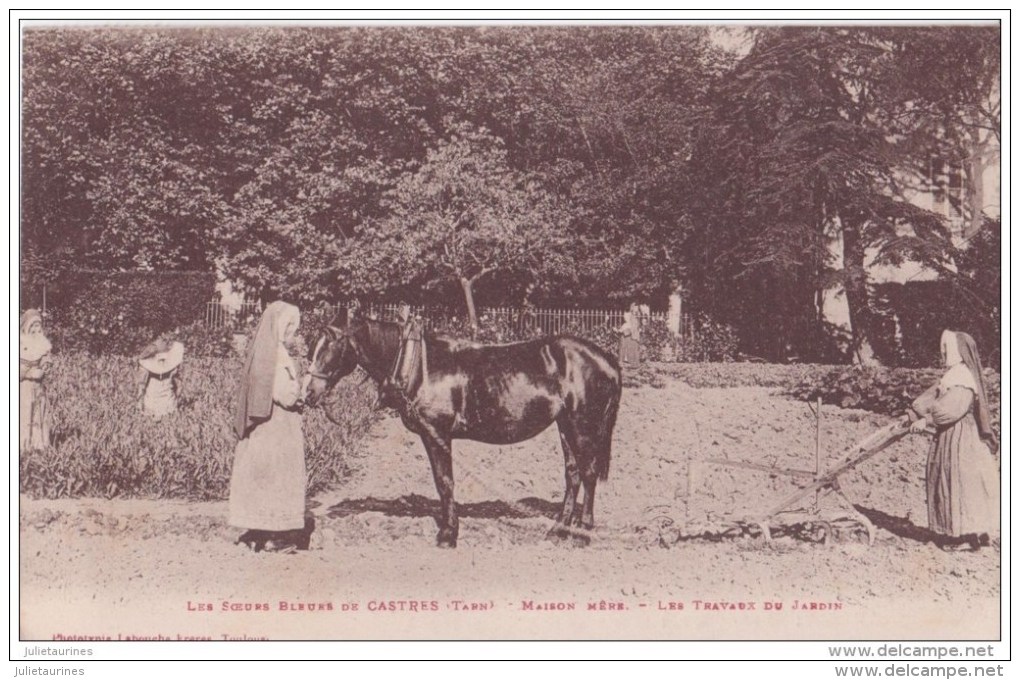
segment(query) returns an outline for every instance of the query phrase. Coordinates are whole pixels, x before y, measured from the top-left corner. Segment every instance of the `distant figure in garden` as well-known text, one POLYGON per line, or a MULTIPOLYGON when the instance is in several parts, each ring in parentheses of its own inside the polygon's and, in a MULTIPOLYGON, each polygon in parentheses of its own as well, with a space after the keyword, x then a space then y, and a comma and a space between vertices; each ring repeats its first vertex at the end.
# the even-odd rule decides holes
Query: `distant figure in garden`
POLYGON ((398 305, 397 314, 397 322, 401 324, 402 326, 407 324, 412 315, 411 307, 406 303, 402 303, 398 305))
POLYGON ((19 451, 42 448, 50 445, 50 418, 43 380, 50 360, 51 344, 44 334, 42 324, 42 317, 39 311, 32 309, 23 313, 20 318, 19 387, 20 416, 19 421, 19 451))
POLYGON ((637 366, 641 359, 641 320, 638 305, 631 305, 630 309, 624 313, 624 323, 617 329, 620 333, 619 350, 619 357, 621 365, 637 366))
POLYGON ((158 339, 145 347, 140 354, 139 361, 138 395, 143 412, 157 418, 167 415, 176 411, 180 391, 181 369, 184 353, 184 345, 179 342, 169 342, 164 339, 158 339))
POLYGON ((306 474, 301 411, 301 386, 298 365, 286 347, 294 340, 300 321, 299 309, 292 305, 277 300, 267 307, 246 353, 237 395, 234 428, 239 440, 235 452, 229 495, 229 524, 248 530, 237 540, 254 551, 291 552, 308 547, 311 530, 305 523, 306 474))
POLYGON ((927 460, 926 481, 929 529, 947 538, 942 546, 944 550, 977 549, 988 544, 997 531, 999 507, 999 476, 995 456, 999 445, 991 426, 986 386, 975 341, 969 334, 947 330, 941 336, 941 354, 946 371, 938 383, 917 398, 908 413, 912 432, 922 432, 931 424, 936 433, 927 460))

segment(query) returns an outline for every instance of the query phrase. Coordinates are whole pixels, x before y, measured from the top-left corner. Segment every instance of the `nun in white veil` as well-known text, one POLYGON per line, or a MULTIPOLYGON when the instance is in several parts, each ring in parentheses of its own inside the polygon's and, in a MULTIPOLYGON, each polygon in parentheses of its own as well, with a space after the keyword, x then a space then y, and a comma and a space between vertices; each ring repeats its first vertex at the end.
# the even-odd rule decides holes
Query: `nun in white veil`
POLYGON ((229 524, 247 530, 238 540, 256 552, 261 550, 287 552, 307 548, 308 542, 305 520, 306 473, 300 402, 302 392, 297 365, 285 346, 293 339, 300 321, 299 310, 292 305, 278 301, 269 305, 264 312, 254 338, 248 347, 237 395, 234 429, 238 439, 231 478, 229 502, 229 524))
POLYGON ((45 336, 42 325, 42 317, 39 311, 33 309, 25 312, 20 319, 19 390, 20 415, 19 422, 19 451, 44 448, 50 445, 50 413, 44 380, 52 348, 50 341, 45 336))
POLYGON ((990 538, 997 535, 999 524, 999 476, 996 458, 998 442, 991 426, 986 385, 974 339, 969 334, 947 330, 942 334, 941 349, 945 372, 940 381, 914 401, 909 414, 912 420, 911 431, 920 432, 933 425, 935 431, 926 466, 926 483, 929 529, 945 537, 943 548, 949 550, 967 549, 974 550, 989 544, 990 538))

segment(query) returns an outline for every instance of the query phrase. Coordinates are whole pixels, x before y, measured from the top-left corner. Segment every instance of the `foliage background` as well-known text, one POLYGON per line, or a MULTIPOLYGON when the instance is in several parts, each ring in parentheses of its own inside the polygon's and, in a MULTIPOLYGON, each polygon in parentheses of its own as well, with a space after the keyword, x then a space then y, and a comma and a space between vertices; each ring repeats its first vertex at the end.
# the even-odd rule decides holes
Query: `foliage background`
POLYGON ((899 345, 889 333, 889 294, 869 288, 865 260, 872 254, 882 263, 923 265, 985 304, 981 319, 961 315, 958 294, 910 297, 912 312, 954 311, 939 322, 981 329, 984 355, 997 355, 998 287, 986 284, 999 265, 970 266, 988 232, 975 163, 997 158, 1000 29, 996 26, 717 26, 309 27, 29 29, 23 33, 22 284, 27 292, 66 269, 220 272, 263 301, 280 297, 303 305, 354 297, 433 304, 457 299, 468 305, 622 306, 634 301, 659 305, 682 283, 689 308, 734 331, 741 352, 768 359, 859 361, 869 347, 887 361, 919 362, 928 331, 899 345), (952 240, 945 218, 908 200, 911 194, 945 194, 944 180, 925 173, 935 158, 975 160, 964 169, 971 191, 953 206, 964 217, 968 248, 952 240), (834 286, 846 292, 852 334, 844 346, 816 312, 818 293, 834 286), (841 265, 826 246, 837 235, 842 238, 841 265))

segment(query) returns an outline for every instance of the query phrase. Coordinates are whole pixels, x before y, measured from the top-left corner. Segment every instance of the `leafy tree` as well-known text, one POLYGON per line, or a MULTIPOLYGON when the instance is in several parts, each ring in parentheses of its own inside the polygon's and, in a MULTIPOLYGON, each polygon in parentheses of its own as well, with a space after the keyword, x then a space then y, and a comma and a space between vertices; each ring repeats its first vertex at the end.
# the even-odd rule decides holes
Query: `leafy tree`
POLYGON ((711 42, 707 31, 692 28, 563 27, 534 32, 526 76, 518 78, 514 98, 519 104, 509 128, 520 132, 508 140, 516 156, 542 172, 553 190, 570 197, 573 213, 572 230, 589 237, 586 245, 575 251, 580 278, 537 292, 555 300, 567 299, 603 303, 607 299, 649 299, 662 295, 682 274, 683 254, 678 247, 691 229, 688 162, 699 128, 705 124, 709 91, 727 59, 711 42))
POLYGON ((988 347, 986 360, 996 367, 1000 365, 1000 350, 1002 299, 1001 263, 1002 255, 1001 232, 1001 220, 988 218, 983 225, 964 246, 954 253, 954 260, 958 266, 958 273, 948 275, 949 279, 970 308, 970 316, 976 318, 988 347))
POLYGON ((202 33, 185 31, 34 29, 25 33, 23 168, 23 237, 41 254, 72 248, 81 263, 111 268, 148 267, 193 269, 209 267, 205 229, 220 217, 225 207, 219 184, 223 175, 210 161, 222 154, 218 145, 223 107, 232 99, 230 89, 218 87, 224 79, 220 59, 226 40, 204 40, 202 33))
POLYGON ((852 352, 866 355, 873 309, 867 275, 870 259, 965 265, 967 255, 952 251, 939 217, 910 204, 910 193, 933 189, 924 171, 933 156, 966 161, 969 189, 961 206, 972 237, 985 202, 978 179, 998 156, 998 29, 994 27, 768 27, 751 30, 752 50, 739 58, 721 51, 706 29, 692 27, 516 27, 80 29, 34 29, 24 33, 21 230, 32 281, 64 261, 105 269, 221 269, 251 293, 310 302, 359 294, 433 302, 455 295, 501 303, 658 299, 678 279, 693 293, 695 305, 741 328, 746 348, 772 357, 790 353, 821 358, 825 335, 817 297, 829 286, 845 287, 853 325, 852 352))
POLYGON ((983 227, 988 198, 985 194, 985 175, 988 170, 998 167, 1000 154, 1001 94, 999 85, 1001 32, 999 26, 923 26, 902 30, 887 28, 876 31, 890 53, 878 95, 883 101, 882 123, 906 152, 902 166, 903 172, 911 172, 910 180, 918 191, 943 195, 965 222, 960 237, 970 239, 983 227), (960 193, 948 191, 947 178, 939 171, 944 164, 958 167, 963 173, 960 193))
MULTIPOLYGON (((314 28, 34 30, 25 35, 24 237, 42 254, 70 247, 80 261, 95 267, 221 268, 252 292, 317 300, 390 283, 364 269, 361 245, 369 223, 383 217, 382 196, 397 176, 454 132, 448 121, 470 123, 505 141, 506 166, 577 204, 572 230, 588 235, 561 264, 558 278, 536 282, 536 289, 615 296, 648 295, 654 287, 633 276, 621 287, 621 274, 655 269, 649 280, 676 274, 659 241, 682 223, 681 200, 673 189, 695 117, 693 103, 704 90, 704 34, 690 29, 485 27, 481 28, 314 28), (575 280, 570 262, 585 258, 586 280, 575 280)), ((504 269, 489 278, 522 290, 527 281, 506 281, 504 269)))
POLYGON ((431 136, 430 112, 417 105, 430 81, 421 64, 419 46, 410 34, 376 29, 309 29, 300 31, 275 29, 249 37, 247 61, 260 64, 252 74, 246 97, 253 107, 243 141, 249 151, 243 176, 232 201, 232 211, 215 233, 223 269, 251 292, 263 296, 282 296, 303 301, 330 299, 385 282, 366 269, 360 245, 366 223, 381 216, 381 198, 405 163, 423 153, 431 136))
POLYGON ((943 224, 937 216, 903 199, 896 173, 903 156, 879 122, 880 104, 874 88, 890 53, 868 28, 813 28, 785 27, 758 29, 754 46, 720 89, 715 123, 703 138, 698 160, 705 183, 699 218, 705 226, 689 244, 704 255, 699 267, 703 297, 710 300, 712 286, 727 287, 726 280, 773 281, 773 285, 749 286, 756 314, 783 350, 800 347, 801 356, 818 351, 824 319, 819 316, 817 295, 835 282, 843 286, 848 303, 852 333, 850 355, 857 361, 870 362, 870 311, 867 288, 867 269, 874 254, 882 261, 898 262, 908 255, 928 262, 944 259, 948 244, 943 224), (833 243, 839 244, 842 266, 834 269, 833 243))
POLYGON ((427 154, 422 165, 403 174, 383 200, 386 216, 375 223, 365 244, 365 256, 372 259, 372 269, 392 285, 414 283, 429 288, 452 280, 460 286, 472 327, 477 329, 477 315, 473 291, 477 282, 498 272, 532 281, 540 280, 554 262, 561 266, 566 262, 562 255, 572 240, 565 229, 566 214, 560 201, 542 187, 538 177, 510 168, 503 143, 483 129, 456 125, 456 132, 427 154))

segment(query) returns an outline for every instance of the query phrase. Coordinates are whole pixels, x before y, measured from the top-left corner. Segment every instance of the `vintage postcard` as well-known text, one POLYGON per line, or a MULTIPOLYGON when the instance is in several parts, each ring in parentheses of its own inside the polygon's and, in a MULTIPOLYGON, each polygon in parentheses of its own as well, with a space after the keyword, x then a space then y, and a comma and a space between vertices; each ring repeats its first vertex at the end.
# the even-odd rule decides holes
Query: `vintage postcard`
POLYGON ((1001 333, 1001 20, 980 16, 974 20, 885 22, 297 22, 25 22, 20 28, 20 248, 16 637, 32 662, 67 648, 126 641, 868 641, 899 645, 867 660, 941 659, 920 641, 949 641, 959 662, 990 662, 1003 637, 1009 467, 1001 333))

